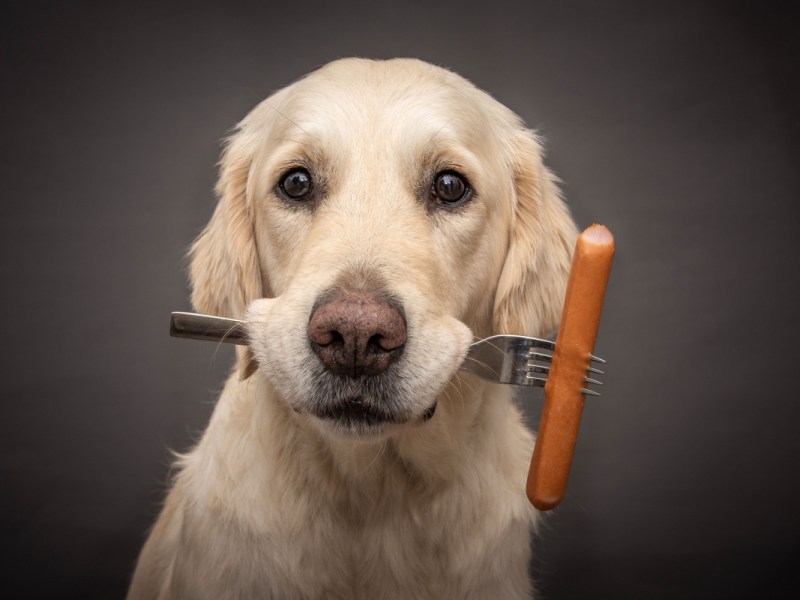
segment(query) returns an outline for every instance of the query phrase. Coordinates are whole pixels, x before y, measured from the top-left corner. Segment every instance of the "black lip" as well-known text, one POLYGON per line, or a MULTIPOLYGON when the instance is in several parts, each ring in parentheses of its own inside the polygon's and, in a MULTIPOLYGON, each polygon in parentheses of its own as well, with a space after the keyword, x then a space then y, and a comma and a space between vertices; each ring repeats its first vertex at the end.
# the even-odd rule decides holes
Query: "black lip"
POLYGON ((369 405, 360 397, 354 397, 330 406, 323 407, 316 412, 317 416, 324 419, 331 420, 344 427, 351 428, 367 427, 396 422, 395 416, 384 410, 377 409, 369 405))
POLYGON ((423 413, 422 418, 422 422, 427 421, 431 419, 434 415, 436 411, 437 406, 437 402, 436 401, 423 413))

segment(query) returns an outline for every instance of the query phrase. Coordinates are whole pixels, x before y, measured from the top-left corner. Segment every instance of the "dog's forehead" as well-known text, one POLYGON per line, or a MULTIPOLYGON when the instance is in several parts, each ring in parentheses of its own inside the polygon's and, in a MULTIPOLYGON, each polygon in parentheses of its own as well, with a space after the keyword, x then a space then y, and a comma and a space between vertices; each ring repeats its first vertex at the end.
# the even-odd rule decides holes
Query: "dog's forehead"
POLYGON ((503 135, 516 122, 516 117, 502 105, 461 77, 443 69, 416 60, 370 61, 349 59, 335 62, 315 72, 276 94, 265 103, 271 126, 281 137, 306 136, 318 142, 326 141, 334 147, 346 140, 356 137, 410 146, 416 143, 427 145, 433 140, 473 147, 491 144, 491 136, 503 135))

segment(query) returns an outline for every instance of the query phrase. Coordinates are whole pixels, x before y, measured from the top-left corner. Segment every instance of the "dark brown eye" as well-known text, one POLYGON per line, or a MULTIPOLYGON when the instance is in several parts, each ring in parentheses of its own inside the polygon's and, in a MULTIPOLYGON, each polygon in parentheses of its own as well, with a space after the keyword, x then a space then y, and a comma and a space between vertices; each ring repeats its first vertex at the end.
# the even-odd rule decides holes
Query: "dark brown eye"
POLYGON ((459 205, 468 199, 471 194, 471 190, 465 179, 457 173, 450 171, 446 171, 436 175, 432 187, 431 193, 435 200, 441 204, 451 206, 459 205))
POLYGON ((297 201, 303 200, 312 192, 312 181, 309 172, 305 169, 301 168, 297 168, 286 173, 281 179, 279 183, 280 191, 289 199, 297 201))

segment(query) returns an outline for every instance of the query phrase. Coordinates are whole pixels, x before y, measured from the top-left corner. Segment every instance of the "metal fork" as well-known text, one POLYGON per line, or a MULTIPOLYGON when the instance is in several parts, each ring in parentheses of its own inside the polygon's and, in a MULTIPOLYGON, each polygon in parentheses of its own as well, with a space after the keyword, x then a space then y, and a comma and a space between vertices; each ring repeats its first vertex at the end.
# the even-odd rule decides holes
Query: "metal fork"
MULTIPOLYGON (((460 368, 489 381, 517 385, 544 387, 546 383, 556 345, 553 341, 531 337, 511 335, 496 335, 478 341, 472 344, 465 359, 460 368), (545 349, 548 353, 536 351, 545 349)), ((605 373, 594 367, 589 366, 588 362, 605 363, 603 359, 590 354, 587 359, 587 372, 598 375, 605 373)), ((588 385, 602 385, 602 381, 586 376, 583 381, 588 385)), ((587 395, 600 396, 599 392, 583 387, 582 392, 587 395)))
MULTIPOLYGON (((511 335, 496 335, 478 341, 472 344, 465 359, 460 368, 491 382, 525 386, 544 387, 556 345, 551 341, 537 338, 511 335)), ((239 320, 187 312, 172 312, 170 322, 170 336, 175 337, 247 345, 248 341, 244 322, 239 320)), ((601 358, 589 354, 587 358, 587 373, 602 375, 603 371, 588 365, 589 361, 605 363, 601 358)), ((587 385, 602 385, 601 381, 587 376, 584 380, 587 385)), ((600 396, 598 392, 583 387, 582 392, 587 395, 600 396)))

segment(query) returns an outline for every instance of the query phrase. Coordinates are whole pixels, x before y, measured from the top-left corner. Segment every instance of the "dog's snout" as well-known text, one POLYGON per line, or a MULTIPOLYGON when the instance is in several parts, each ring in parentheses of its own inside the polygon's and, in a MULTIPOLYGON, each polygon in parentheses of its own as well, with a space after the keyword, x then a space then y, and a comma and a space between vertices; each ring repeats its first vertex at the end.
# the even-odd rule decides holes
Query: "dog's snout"
POLYGON ((399 306, 384 296, 374 292, 339 289, 327 295, 313 310, 308 326, 308 335, 313 349, 327 369, 334 373, 352 376, 377 375, 383 372, 402 352, 407 336, 406 321, 399 306))

